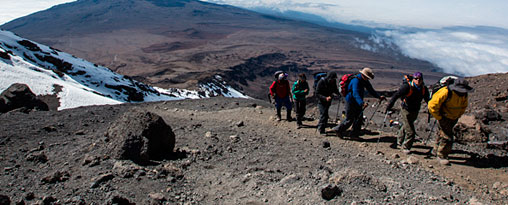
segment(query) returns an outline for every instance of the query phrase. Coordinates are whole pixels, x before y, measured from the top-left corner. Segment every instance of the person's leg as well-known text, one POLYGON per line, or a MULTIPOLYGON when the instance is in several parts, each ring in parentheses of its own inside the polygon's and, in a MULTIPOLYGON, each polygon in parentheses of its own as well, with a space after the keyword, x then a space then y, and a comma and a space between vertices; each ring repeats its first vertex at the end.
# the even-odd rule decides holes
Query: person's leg
MULTIPOLYGON (((343 121, 337 126, 332 129, 335 131, 336 131, 338 135, 342 135, 342 133, 348 129, 354 122, 355 118, 354 114, 355 114, 351 104, 350 103, 346 103, 346 109, 345 107, 346 113, 346 119, 343 121)), ((358 115, 357 113, 356 115, 358 115)))
POLYGON ((457 122, 457 120, 453 120, 444 118, 439 121, 439 125, 440 131, 437 139, 435 149, 436 147, 437 156, 442 159, 447 159, 452 150, 453 140, 453 128, 457 122))
POLYGON ((357 104, 352 104, 351 107, 351 116, 353 119, 353 125, 352 132, 350 137, 357 138, 355 137, 359 137, 362 125, 363 125, 363 113, 361 107, 356 105, 357 104))
POLYGON ((277 121, 280 121, 281 119, 281 113, 282 103, 282 99, 281 99, 277 97, 275 97, 275 105, 276 109, 277 121))
POLYGON ((292 104, 290 100, 289 96, 285 98, 284 99, 284 104, 286 108, 287 113, 286 114, 286 119, 289 121, 293 120, 292 119, 291 114, 292 108, 292 104))
POLYGON ((325 130, 324 121, 327 120, 325 114, 325 107, 322 103, 318 102, 318 107, 320 114, 319 123, 318 121, 317 129, 318 129, 320 133, 325 133, 325 130))
POLYGON ((305 111, 305 100, 295 100, 296 117, 297 125, 301 125, 302 123, 303 116, 305 111))
MULTIPOLYGON (((404 126, 405 138, 402 142, 402 148, 406 150, 410 150, 415 140, 416 132, 414 124, 414 121, 417 119, 418 115, 418 111, 414 111, 412 112, 404 111, 406 112, 405 123, 407 123, 407 126, 404 126)), ((401 109, 404 110, 406 109, 401 109)))

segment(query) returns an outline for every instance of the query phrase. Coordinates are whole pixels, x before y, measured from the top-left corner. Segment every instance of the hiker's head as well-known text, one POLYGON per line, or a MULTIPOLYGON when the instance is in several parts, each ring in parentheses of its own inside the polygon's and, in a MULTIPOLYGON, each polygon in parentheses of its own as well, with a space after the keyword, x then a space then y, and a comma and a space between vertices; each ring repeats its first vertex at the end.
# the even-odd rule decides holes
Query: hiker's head
POLYGON ((335 81, 337 78, 337 74, 334 72, 328 72, 326 78, 325 78, 328 82, 335 81))
POLYGON ((453 84, 449 85, 450 90, 454 91, 455 92, 459 95, 462 96, 466 94, 466 93, 473 92, 474 90, 473 88, 469 86, 468 81, 462 78, 458 78, 460 79, 455 80, 453 84))
POLYGON ((370 80, 374 79, 374 74, 371 68, 366 67, 364 68, 363 69, 359 71, 362 75, 362 78, 365 80, 370 80))
POLYGON ((298 76, 298 80, 301 82, 305 82, 306 80, 306 75, 304 73, 300 73, 298 76))
POLYGON ((286 73, 281 73, 280 75, 279 73, 278 80, 287 80, 287 78, 288 74, 286 73))
POLYGON ((423 83, 423 74, 420 72, 415 72, 413 75, 413 83, 417 85, 417 86, 421 86, 423 83))

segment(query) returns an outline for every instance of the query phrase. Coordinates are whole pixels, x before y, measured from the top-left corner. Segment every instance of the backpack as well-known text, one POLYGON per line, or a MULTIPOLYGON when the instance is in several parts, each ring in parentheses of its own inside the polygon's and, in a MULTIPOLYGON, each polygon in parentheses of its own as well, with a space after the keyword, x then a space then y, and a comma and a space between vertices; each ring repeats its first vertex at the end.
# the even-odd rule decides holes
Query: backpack
MULTIPOLYGON (((435 93, 440 89, 446 86, 452 85, 457 78, 458 80, 458 77, 454 76, 446 76, 442 78, 437 82, 429 87, 431 99, 435 93)), ((450 99, 452 95, 450 93, 451 91, 448 86, 448 91, 447 97, 445 101, 446 102, 450 99)))
POLYGON ((327 73, 325 72, 317 72, 313 74, 314 78, 313 90, 316 91, 317 85, 319 81, 320 80, 326 77, 327 73))
MULTIPOLYGON (((406 103, 406 99, 412 95, 413 93, 412 85, 411 83, 413 79, 413 75, 404 75, 403 80, 403 84, 408 83, 410 87, 409 92, 403 99, 404 103, 406 103)), ((425 88, 423 84, 422 87, 422 96, 425 96, 425 88)))
POLYGON ((356 78, 357 74, 346 74, 342 76, 339 83, 340 87, 340 91, 341 95, 345 97, 348 93, 349 92, 348 89, 350 81, 354 78, 356 78))

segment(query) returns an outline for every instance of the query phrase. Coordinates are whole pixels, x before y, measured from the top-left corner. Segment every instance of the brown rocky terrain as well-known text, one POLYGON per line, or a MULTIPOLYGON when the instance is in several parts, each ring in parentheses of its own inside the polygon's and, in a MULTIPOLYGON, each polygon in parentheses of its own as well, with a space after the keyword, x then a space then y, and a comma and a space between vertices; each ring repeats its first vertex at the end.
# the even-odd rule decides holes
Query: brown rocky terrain
POLYGON ((320 70, 333 70, 343 73, 356 71, 366 66, 375 68, 377 76, 387 80, 378 81, 379 86, 388 87, 399 81, 403 73, 412 73, 416 70, 425 71, 427 78, 435 80, 442 75, 437 67, 427 62, 409 58, 401 54, 397 49, 385 48, 375 52, 360 49, 358 39, 368 43, 369 34, 320 26, 313 24, 265 15, 229 6, 219 5, 190 0, 114 0, 83 0, 58 6, 4 24, 0 28, 12 31, 23 37, 48 45, 92 62, 103 65, 119 73, 158 87, 196 88, 199 82, 206 82, 216 74, 222 75, 229 84, 256 98, 263 98, 266 94, 264 88, 272 79, 272 74, 279 69, 295 74, 292 78, 299 72, 311 73, 320 70))
MULTIPOLYGON (((508 157, 506 147, 489 146, 489 142, 506 140, 506 134, 497 131, 506 130, 507 111, 506 84, 501 83, 508 79, 508 74, 494 74, 469 78, 476 90, 471 96, 471 106, 466 114, 471 116, 462 129, 467 133, 475 133, 475 122, 488 131, 487 139, 468 141, 458 137, 451 159, 451 166, 443 166, 426 154, 434 141, 425 139, 431 131, 422 112, 417 127, 420 140, 411 155, 405 155, 389 146, 395 139, 396 126, 381 126, 383 115, 377 112, 366 128, 362 140, 337 139, 331 132, 327 137, 320 136, 315 130, 316 121, 305 121, 306 128, 297 129, 294 122, 275 122, 273 106, 261 100, 224 98, 220 97, 201 100, 189 100, 85 107, 59 111, 43 111, 21 112, 17 110, 0 115, 0 184, 0 200, 8 200, 12 203, 42 204, 150 204, 327 204, 348 203, 439 204, 464 203, 508 204, 508 157), (118 143, 124 140, 116 137, 124 130, 125 136, 135 134, 129 127, 136 129, 138 135, 154 136, 152 129, 174 134, 176 142, 174 152, 152 155, 155 148, 139 149, 135 158, 149 161, 140 161, 130 157, 118 157, 118 143), (488 117, 483 111, 486 107, 499 114, 499 118, 488 117), (132 115, 141 124, 121 126, 132 115), (160 115, 171 131, 154 115, 148 114, 138 117, 138 112, 160 115), (148 130, 140 134, 139 129, 148 130), (466 125, 472 120, 472 127, 466 125)), ((310 104, 307 117, 316 118, 317 110, 310 104)), ((376 107, 369 107, 364 115, 370 116, 376 107)), ((334 120, 335 104, 330 115, 334 120)), ((398 120, 394 114, 389 119, 398 120)))

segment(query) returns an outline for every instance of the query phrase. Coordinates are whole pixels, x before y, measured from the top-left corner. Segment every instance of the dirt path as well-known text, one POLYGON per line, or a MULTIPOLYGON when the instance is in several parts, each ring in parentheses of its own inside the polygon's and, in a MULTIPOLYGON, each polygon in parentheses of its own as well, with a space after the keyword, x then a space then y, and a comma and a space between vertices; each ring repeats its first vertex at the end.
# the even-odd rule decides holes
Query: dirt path
MULTIPOLYGON (((263 101, 221 98, 212 99, 90 107, 54 112, 16 113, 0 115, 0 129, 2 136, 0 147, 0 162, 2 169, 0 195, 8 196, 14 203, 23 200, 29 204, 53 198, 57 203, 84 204, 111 202, 122 199, 143 205, 157 198, 168 204, 318 204, 359 203, 430 204, 480 202, 491 204, 505 204, 508 200, 492 187, 494 182, 506 182, 506 166, 481 168, 460 164, 462 154, 453 154, 452 166, 443 167, 419 154, 413 154, 411 159, 390 148, 391 133, 382 133, 382 142, 376 147, 377 135, 367 136, 364 141, 354 141, 318 135, 313 127, 317 121, 305 121, 309 128, 295 129, 297 123, 284 121, 278 122, 273 121, 273 110, 270 105, 263 101), (176 153, 180 153, 175 159, 160 161, 148 166, 140 166, 124 161, 115 160, 108 156, 104 133, 112 122, 133 107, 150 111, 162 116, 176 134, 176 153), (321 195, 323 187, 330 184, 336 185, 340 190, 338 195, 330 201, 324 200, 321 195), (42 177, 53 176, 57 172, 64 173, 61 181, 50 183, 41 182, 42 177), (119 168, 131 167, 133 175, 129 177, 119 173, 119 168), (37 160, 42 153, 48 160, 37 160), (83 163, 88 159, 94 165, 83 163), (395 158, 393 154, 399 154, 401 158, 395 158)), ((425 152, 425 146, 415 151, 425 152)))

